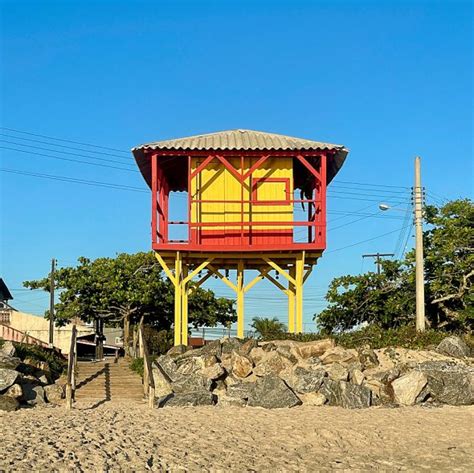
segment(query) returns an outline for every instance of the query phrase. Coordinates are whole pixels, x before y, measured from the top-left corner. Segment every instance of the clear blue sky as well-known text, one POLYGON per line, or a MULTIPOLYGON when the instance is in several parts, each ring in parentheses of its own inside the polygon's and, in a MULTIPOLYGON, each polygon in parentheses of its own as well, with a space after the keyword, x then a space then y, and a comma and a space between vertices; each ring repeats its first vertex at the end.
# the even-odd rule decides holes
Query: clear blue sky
MULTIPOLYGON (((21 131, 126 150, 139 143, 227 129, 244 128, 274 132, 347 145, 351 152, 330 193, 328 250, 311 277, 305 292, 305 322, 309 328, 313 313, 321 309, 327 284, 335 276, 373 268, 373 262, 361 258, 362 252, 392 252, 408 240, 404 213, 394 211, 367 218, 363 216, 377 212, 377 202, 407 202, 412 181, 414 155, 423 157, 423 180, 431 200, 472 196, 473 184, 472 151, 472 8, 470 2, 453 1, 369 2, 360 1, 146 2, 124 1, 82 2, 2 1, 2 126, 21 131), (344 247, 391 232, 387 235, 349 248, 344 247), (375 187, 339 181, 398 187, 375 187)), ((1 197, 1 252, 0 273, 15 294, 14 306, 41 315, 47 304, 47 293, 19 291, 24 280, 42 277, 48 272, 51 257, 56 257, 61 265, 73 264, 78 256, 96 257, 150 248, 149 194, 89 186, 0 171, 1 197)), ((138 173, 59 160, 1 148, 3 168, 146 188, 138 173)), ((99 158, 127 162, 128 154, 72 144, 1 129, 2 147, 112 165, 107 162, 63 154, 59 150, 99 158), (77 149, 60 148, 53 143, 77 149)), ((274 288, 264 285, 251 290, 246 306, 247 320, 256 315, 286 316, 285 300, 274 288)), ((217 294, 229 294, 224 286, 213 281, 217 294)))

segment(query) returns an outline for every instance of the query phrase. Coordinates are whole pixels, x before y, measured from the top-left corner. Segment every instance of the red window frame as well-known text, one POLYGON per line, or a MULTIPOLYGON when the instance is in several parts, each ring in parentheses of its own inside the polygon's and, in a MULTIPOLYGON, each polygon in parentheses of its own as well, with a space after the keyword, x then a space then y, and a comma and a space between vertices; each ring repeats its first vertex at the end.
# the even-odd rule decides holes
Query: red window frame
POLYGON ((277 178, 264 177, 260 178, 252 178, 252 204, 257 205, 288 205, 291 203, 290 194, 290 178, 277 178), (284 200, 268 200, 266 201, 258 199, 258 184, 265 182, 274 183, 285 183, 285 196, 286 196, 284 200))

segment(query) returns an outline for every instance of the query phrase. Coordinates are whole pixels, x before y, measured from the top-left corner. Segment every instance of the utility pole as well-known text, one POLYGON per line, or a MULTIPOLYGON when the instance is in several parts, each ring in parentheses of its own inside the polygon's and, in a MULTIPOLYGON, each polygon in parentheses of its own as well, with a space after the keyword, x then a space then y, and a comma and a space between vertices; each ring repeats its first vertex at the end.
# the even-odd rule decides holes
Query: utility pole
POLYGON ((363 258, 370 257, 374 257, 375 259, 375 263, 377 266, 377 274, 381 275, 381 265, 382 257, 391 257, 395 255, 392 253, 380 253, 378 252, 374 254, 363 254, 362 256, 363 258))
POLYGON ((55 280, 55 266, 56 262, 54 257, 51 262, 50 285, 50 298, 49 321, 49 343, 50 347, 53 347, 54 321, 54 302, 55 280))
POLYGON ((415 232, 416 243, 415 247, 416 251, 416 258, 415 262, 416 272, 416 331, 425 331, 425 304, 424 281, 424 267, 423 244, 423 190, 421 186, 421 159, 417 156, 415 159, 415 179, 413 192, 414 206, 414 217, 416 233, 415 232))

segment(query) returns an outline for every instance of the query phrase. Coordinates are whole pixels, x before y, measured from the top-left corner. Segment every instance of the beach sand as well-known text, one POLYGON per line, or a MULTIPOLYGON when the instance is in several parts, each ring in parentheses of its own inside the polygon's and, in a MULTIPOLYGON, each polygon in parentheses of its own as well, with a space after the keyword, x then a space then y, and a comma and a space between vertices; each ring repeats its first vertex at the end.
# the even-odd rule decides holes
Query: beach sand
POLYGON ((204 407, 149 409, 145 406, 134 406, 106 403, 98 407, 83 405, 67 412, 63 407, 39 407, 1 414, 0 471, 177 471, 326 471, 334 469, 391 471, 474 471, 473 447, 474 407, 453 407, 373 408, 362 410, 350 410, 334 407, 299 407, 291 409, 267 410, 258 408, 204 407))

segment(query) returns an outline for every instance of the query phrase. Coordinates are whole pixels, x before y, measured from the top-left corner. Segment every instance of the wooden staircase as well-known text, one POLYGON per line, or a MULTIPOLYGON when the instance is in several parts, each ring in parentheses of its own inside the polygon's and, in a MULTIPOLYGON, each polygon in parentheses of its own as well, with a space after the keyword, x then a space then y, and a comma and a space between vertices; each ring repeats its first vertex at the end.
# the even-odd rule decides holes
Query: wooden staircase
POLYGON ((88 362, 78 362, 78 368, 76 381, 75 400, 78 401, 98 402, 131 401, 137 403, 144 403, 144 390, 141 377, 129 368, 129 361, 125 359, 120 359, 116 364, 114 361, 88 362))

